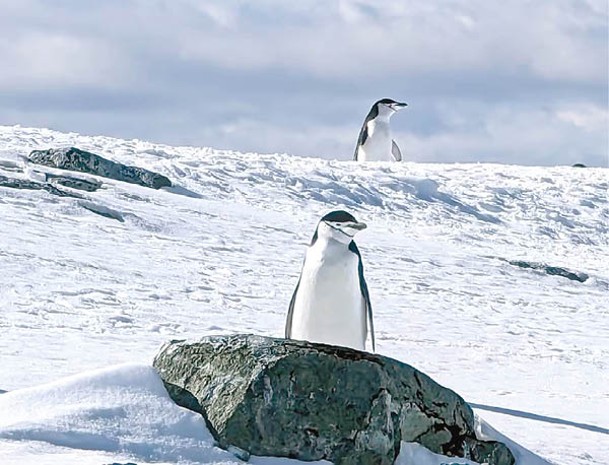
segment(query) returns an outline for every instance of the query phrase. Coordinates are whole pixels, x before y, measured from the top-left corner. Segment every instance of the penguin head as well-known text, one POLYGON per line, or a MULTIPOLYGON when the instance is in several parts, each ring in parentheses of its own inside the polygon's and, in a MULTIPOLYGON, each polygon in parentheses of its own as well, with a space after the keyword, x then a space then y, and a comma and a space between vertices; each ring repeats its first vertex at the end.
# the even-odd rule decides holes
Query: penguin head
POLYGON ((406 107, 407 105, 406 103, 398 102, 394 100, 388 98, 384 98, 376 102, 373 106, 377 108, 378 115, 383 116, 391 116, 396 112, 406 107))
POLYGON ((322 217, 319 223, 312 242, 313 245, 318 237, 328 239, 332 239, 345 244, 349 244, 357 233, 367 227, 366 223, 359 222, 348 212, 341 210, 337 210, 329 213, 322 217))

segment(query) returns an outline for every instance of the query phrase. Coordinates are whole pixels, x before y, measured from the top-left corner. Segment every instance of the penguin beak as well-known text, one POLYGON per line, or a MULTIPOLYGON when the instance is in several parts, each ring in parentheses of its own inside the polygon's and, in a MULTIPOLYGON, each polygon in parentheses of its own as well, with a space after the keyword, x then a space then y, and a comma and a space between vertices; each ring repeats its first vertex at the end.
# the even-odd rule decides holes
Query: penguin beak
POLYGON ((392 108, 396 111, 398 111, 406 107, 407 105, 407 103, 397 102, 393 104, 392 103, 392 108))
POLYGON ((353 223, 349 223, 347 227, 350 228, 357 230, 355 231, 359 231, 363 230, 367 228, 367 224, 363 222, 355 222, 353 223))
POLYGON ((342 222, 338 223, 326 222, 329 227, 342 233, 351 238, 360 231, 366 229, 367 227, 366 223, 355 221, 350 222, 342 222))

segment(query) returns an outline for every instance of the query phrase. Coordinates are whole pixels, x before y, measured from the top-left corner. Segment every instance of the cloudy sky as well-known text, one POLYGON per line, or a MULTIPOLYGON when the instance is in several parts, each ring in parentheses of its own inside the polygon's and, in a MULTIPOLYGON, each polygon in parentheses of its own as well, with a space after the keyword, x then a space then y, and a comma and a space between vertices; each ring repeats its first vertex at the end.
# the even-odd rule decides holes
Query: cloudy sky
POLYGON ((606 0, 300 0, 294 3, 283 0, 0 0, 0 124, 44 127, 87 134, 144 139, 162 143, 350 159, 361 123, 373 101, 387 96, 410 104, 392 119, 394 134, 407 160, 448 162, 473 161, 547 165, 581 163, 609 167, 608 50, 608 5, 606 0))

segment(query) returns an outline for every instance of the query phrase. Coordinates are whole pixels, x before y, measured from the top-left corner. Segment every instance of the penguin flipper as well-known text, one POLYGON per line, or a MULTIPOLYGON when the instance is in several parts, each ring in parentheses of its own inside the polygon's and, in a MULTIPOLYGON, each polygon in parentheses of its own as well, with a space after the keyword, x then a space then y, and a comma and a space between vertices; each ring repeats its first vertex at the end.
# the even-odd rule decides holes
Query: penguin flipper
POLYGON ((285 339, 291 339, 292 325, 294 307, 297 293, 299 288, 300 282, 300 277, 291 299, 289 306, 285 330, 285 339))
POLYGON ((375 338, 372 308, 368 288, 364 276, 363 264, 359 250, 354 241, 351 241, 349 245, 349 250, 356 254, 358 257, 358 270, 360 290, 364 301, 364 313, 365 311, 364 320, 365 322, 364 337, 366 337, 368 331, 370 332, 372 348, 373 352, 375 352, 375 338))
POLYGON ((353 160, 358 162, 358 155, 359 149, 365 142, 368 138, 368 133, 367 122, 365 122, 360 130, 358 137, 357 145, 356 146, 353 160))
POLYGON ((395 140, 392 140, 392 148, 391 150, 392 154, 396 161, 400 162, 401 160, 402 162, 402 155, 400 150, 395 140))

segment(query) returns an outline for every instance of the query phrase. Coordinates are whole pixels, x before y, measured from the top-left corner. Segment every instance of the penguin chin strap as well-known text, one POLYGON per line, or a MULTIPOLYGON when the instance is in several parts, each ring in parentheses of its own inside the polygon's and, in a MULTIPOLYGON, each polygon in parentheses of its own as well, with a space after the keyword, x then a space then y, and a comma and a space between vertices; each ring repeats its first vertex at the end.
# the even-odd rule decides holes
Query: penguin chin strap
POLYGON ((350 235, 341 229, 334 226, 328 223, 326 223, 330 228, 341 233, 351 239, 353 239, 354 236, 350 235))

